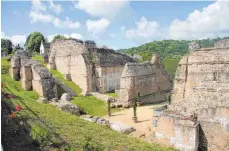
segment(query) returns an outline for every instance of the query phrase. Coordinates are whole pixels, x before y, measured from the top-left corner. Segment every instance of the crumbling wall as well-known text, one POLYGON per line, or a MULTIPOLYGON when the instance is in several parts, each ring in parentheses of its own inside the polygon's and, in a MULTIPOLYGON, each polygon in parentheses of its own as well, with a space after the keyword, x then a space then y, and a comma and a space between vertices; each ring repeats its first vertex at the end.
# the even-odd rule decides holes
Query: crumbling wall
POLYGON ((153 56, 151 62, 139 63, 128 63, 126 64, 122 73, 120 84, 120 97, 119 101, 125 104, 128 103, 138 96, 139 92, 141 97, 142 96, 148 95, 150 96, 146 98, 141 100, 141 104, 154 103, 164 101, 166 101, 166 95, 171 89, 171 83, 169 77, 164 70, 164 68, 161 62, 160 61, 160 57, 158 56, 153 56))
POLYGON ((40 64, 34 64, 36 65, 32 65, 32 69, 33 77, 32 84, 33 90, 35 90, 39 95, 40 96, 48 99, 49 100, 56 97, 55 81, 54 80, 52 77, 51 73, 49 73, 47 69, 40 64))
POLYGON ((51 51, 50 58, 49 62, 50 62, 48 67, 52 69, 56 69, 64 75, 67 80, 71 80, 81 87, 85 93, 92 91, 92 67, 87 49, 83 44, 73 40, 56 40, 55 42, 51 44, 51 51))
POLYGON ((215 46, 214 44, 215 48, 229 48, 229 39, 223 39, 225 40, 221 40, 216 43, 215 42, 215 46))
POLYGON ((85 93, 94 91, 98 91, 102 93, 113 91, 116 89, 119 89, 120 85, 121 70, 122 70, 126 62, 133 62, 133 59, 125 55, 118 53, 113 50, 100 48, 95 48, 94 42, 92 47, 90 41, 85 43, 85 45, 76 41, 72 40, 58 40, 51 44, 51 51, 49 63, 48 67, 51 69, 56 69, 64 75, 66 79, 71 80, 81 87, 84 92, 85 93))
MULTIPOLYGON (((173 93, 172 98, 171 105, 168 106, 167 114, 161 114, 155 118, 154 116, 154 121, 158 121, 156 126, 158 127, 155 131, 163 134, 167 136, 167 135, 171 133, 166 133, 169 129, 173 129, 173 125, 172 123, 162 119, 171 119, 171 112, 176 118, 184 116, 182 119, 187 120, 191 117, 199 123, 200 123, 199 130, 199 148, 192 151, 200 150, 201 151, 208 151, 229 150, 229 78, 229 48, 222 48, 226 45, 221 45, 216 48, 205 48, 192 51, 181 59, 178 66, 174 82, 173 93), (163 126, 169 123, 169 128, 163 126)), ((173 145, 180 150, 180 146, 185 145, 181 143, 180 145, 173 145)), ((196 148, 195 143, 190 146, 196 148)), ((185 134, 186 138, 190 134, 185 134)), ((156 136, 161 136, 157 134, 156 136)))
POLYGON ((170 112, 163 110, 155 110, 153 116, 153 121, 154 135, 153 135, 160 143, 168 145, 171 145, 178 149, 182 151, 198 151, 199 139, 199 123, 195 120, 189 117, 189 118, 179 114, 175 112, 170 112))
POLYGON ((10 74, 13 79, 17 80, 21 80, 22 87, 26 90, 35 90, 40 96, 45 98, 49 100, 50 99, 55 98, 56 94, 55 84, 54 80, 51 75, 46 68, 42 66, 39 62, 35 61, 34 61, 24 52, 20 54, 17 53, 12 57, 11 62, 10 74))
POLYGON ((229 107, 228 101, 229 99, 229 64, 228 66, 229 58, 229 49, 218 49, 212 48, 210 49, 201 49, 195 52, 192 52, 188 55, 182 58, 178 65, 178 66, 175 78, 172 99, 172 104, 170 107, 171 110, 176 110, 180 111, 184 114, 191 114, 200 108, 203 108, 219 106, 225 106, 229 107))
POLYGON ((215 107, 213 108, 204 108, 199 110, 198 113, 198 120, 200 123, 200 141, 199 150, 204 151, 228 150, 229 148, 229 108, 227 107, 215 107))
POLYGON ((95 90, 97 90, 102 93, 115 91, 116 90, 120 89, 120 81, 122 72, 124 68, 124 66, 118 66, 116 67, 96 67, 96 86, 95 90))

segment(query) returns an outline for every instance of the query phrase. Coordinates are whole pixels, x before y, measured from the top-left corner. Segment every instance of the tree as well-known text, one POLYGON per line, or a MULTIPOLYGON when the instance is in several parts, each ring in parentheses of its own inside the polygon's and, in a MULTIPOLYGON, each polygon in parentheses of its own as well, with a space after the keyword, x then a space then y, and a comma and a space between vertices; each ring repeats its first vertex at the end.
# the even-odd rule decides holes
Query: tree
POLYGON ((58 39, 67 39, 63 36, 58 34, 58 35, 55 36, 52 41, 53 42, 58 39))
POLYGON ((39 52, 40 48, 41 41, 44 41, 44 36, 39 32, 34 32, 27 37, 28 39, 28 41, 26 45, 28 50, 34 52, 39 52))
POLYGON ((1 39, 1 52, 3 52, 7 51, 9 55, 11 52, 12 54, 12 48, 13 50, 12 46, 12 42, 8 39, 1 39))

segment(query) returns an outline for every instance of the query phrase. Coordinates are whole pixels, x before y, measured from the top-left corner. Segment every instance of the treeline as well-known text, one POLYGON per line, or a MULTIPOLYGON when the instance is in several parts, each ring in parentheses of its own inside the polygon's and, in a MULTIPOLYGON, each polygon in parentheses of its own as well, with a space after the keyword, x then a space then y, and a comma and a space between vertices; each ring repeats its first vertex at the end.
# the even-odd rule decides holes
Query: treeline
MULTIPOLYGON (((127 49, 122 49, 118 51, 132 55, 133 54, 138 54, 142 56, 143 57, 143 61, 150 60, 153 53, 154 54, 159 54, 162 58, 173 59, 179 59, 188 52, 188 44, 192 41, 188 40, 164 40, 160 41, 155 41, 144 44, 138 47, 135 47, 127 49)), ((200 44, 201 47, 213 47, 215 42, 219 41, 220 40, 229 38, 229 37, 223 37, 225 38, 206 39, 200 40, 196 40, 196 42, 200 44)))

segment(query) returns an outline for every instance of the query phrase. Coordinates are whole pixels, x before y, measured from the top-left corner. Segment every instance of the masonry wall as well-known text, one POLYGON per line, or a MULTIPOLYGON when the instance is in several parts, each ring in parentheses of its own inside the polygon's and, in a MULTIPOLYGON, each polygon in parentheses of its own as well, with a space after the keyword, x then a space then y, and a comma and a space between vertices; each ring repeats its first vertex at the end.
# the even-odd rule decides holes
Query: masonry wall
POLYGON ((160 143, 168 145, 171 145, 178 149, 182 151, 198 151, 199 139, 199 123, 195 121, 193 121, 189 119, 183 119, 186 118, 181 115, 174 113, 162 113, 162 115, 156 116, 158 115, 154 115, 153 119, 154 127, 154 136, 160 143))
POLYGON ((128 63, 126 64, 122 73, 120 84, 120 97, 119 101, 125 103, 130 103, 130 101, 138 96, 138 93, 140 93, 140 96, 151 95, 145 99, 141 100, 142 104, 154 103, 164 101, 166 101, 166 96, 167 92, 169 92, 171 88, 171 83, 169 78, 164 70, 164 69, 160 61, 160 59, 158 55, 155 59, 154 56, 151 62, 139 63, 128 63))
POLYGON ((122 72, 124 68, 124 66, 116 66, 114 67, 96 67, 96 87, 95 89, 102 93, 115 91, 120 89, 120 81, 122 72))
POLYGON ((199 150, 202 151, 216 151, 220 150, 225 151, 229 149, 229 108, 227 107, 217 107, 213 108, 209 108, 201 109, 198 113, 199 116, 198 119, 200 122, 200 141, 199 150))
POLYGON ((56 69, 57 70, 64 75, 67 80, 71 80, 81 87, 83 91, 83 93, 86 93, 92 91, 92 64, 91 64, 88 52, 85 46, 84 45, 73 40, 58 40, 51 44, 51 51, 50 58, 49 62, 50 62, 48 67, 52 69, 56 69))
POLYGON ((190 53, 190 55, 183 57, 178 66, 174 82, 174 86, 172 100, 172 105, 169 107, 173 110, 178 110, 185 114, 189 114, 200 108, 203 108, 219 106, 229 106, 228 102, 229 98, 229 64, 228 66, 229 58, 229 49, 206 49, 190 53))

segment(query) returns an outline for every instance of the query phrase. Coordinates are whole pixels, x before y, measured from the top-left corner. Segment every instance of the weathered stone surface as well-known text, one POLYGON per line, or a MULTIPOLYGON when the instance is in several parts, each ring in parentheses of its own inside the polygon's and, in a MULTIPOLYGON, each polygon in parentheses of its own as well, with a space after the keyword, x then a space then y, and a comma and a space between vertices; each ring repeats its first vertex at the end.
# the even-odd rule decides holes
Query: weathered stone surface
POLYGON ((172 110, 177 110, 184 114, 190 115, 202 108, 207 108, 219 106, 229 107, 229 102, 228 104, 229 96, 229 56, 229 49, 218 49, 214 49, 206 50, 200 50, 193 52, 186 56, 181 59, 177 69, 174 84, 172 99, 172 103, 169 108, 172 110))
POLYGON ((64 95, 63 93, 60 99, 63 101, 70 101, 71 97, 68 93, 64 93, 64 95))
POLYGON ((215 44, 216 48, 205 48, 190 52, 190 54, 185 56, 180 60, 175 77, 171 105, 169 105, 169 111, 167 111, 162 115, 154 117, 153 121, 156 128, 155 136, 160 139, 164 139, 168 140, 168 143, 172 144, 177 148, 181 150, 189 150, 193 151, 202 150, 228 150, 229 146, 229 97, 229 50, 228 46, 229 40, 224 40, 215 44))
POLYGON ((223 39, 225 40, 218 41, 215 45, 216 48, 229 48, 229 39, 223 39))
POLYGON ((110 128, 114 130, 122 133, 129 134, 134 131, 135 131, 135 128, 118 122, 110 122, 110 128))
POLYGON ((126 62, 135 62, 132 58, 127 56, 123 54, 118 53, 113 50, 100 48, 95 48, 93 44, 90 42, 83 43, 78 41, 72 40, 58 40, 51 44, 51 53, 49 59, 49 63, 48 67, 51 69, 56 69, 62 73, 63 75, 69 75, 65 77, 71 77, 67 80, 71 80, 82 88, 83 92, 88 93, 88 92, 97 91, 104 93, 105 92, 114 91, 115 89, 119 89, 120 85, 120 79, 122 72, 124 66, 126 62))
POLYGON ((96 122, 98 124, 103 125, 107 125, 108 126, 109 125, 109 121, 103 118, 98 118, 96 122))
POLYGON ((60 104, 59 106, 61 109, 62 110, 70 113, 76 115, 80 115, 80 108, 79 110, 78 106, 75 105, 70 103, 65 103, 67 104, 60 104))
POLYGON ((122 73, 122 75, 120 83, 121 83, 119 95, 120 95, 119 102, 121 102, 125 104, 129 102, 138 96, 139 92, 141 97, 142 96, 148 95, 150 96, 146 98, 141 100, 142 105, 143 104, 154 103, 164 101, 166 101, 166 96, 167 92, 171 90, 171 82, 169 77, 165 71, 163 65, 160 60, 159 56, 155 55, 154 57, 153 55, 151 62, 139 63, 127 63, 122 73))
POLYGON ((189 51, 195 51, 201 48, 199 44, 198 43, 193 41, 194 42, 189 43, 189 51))

